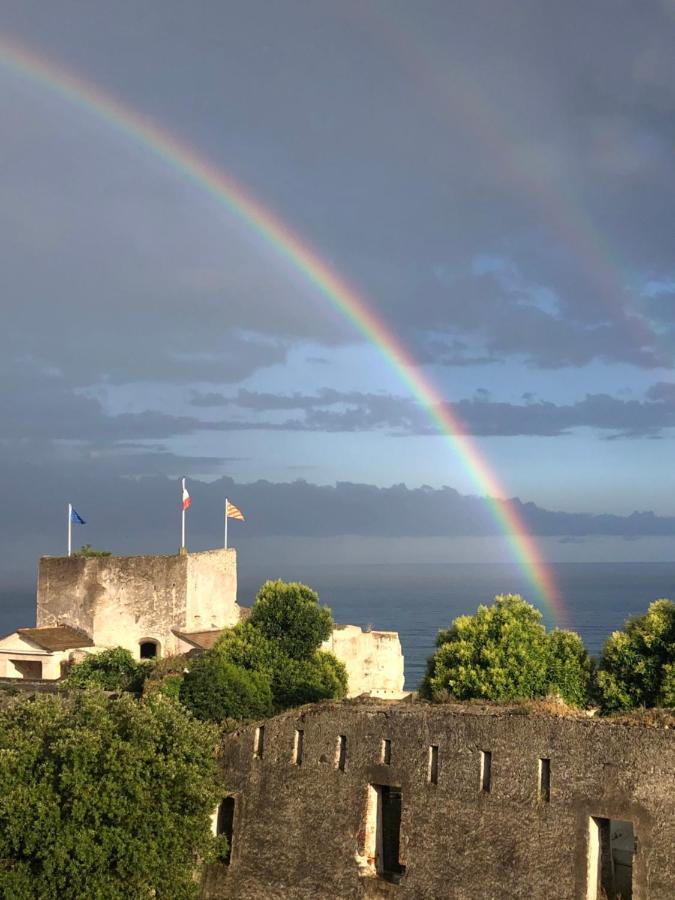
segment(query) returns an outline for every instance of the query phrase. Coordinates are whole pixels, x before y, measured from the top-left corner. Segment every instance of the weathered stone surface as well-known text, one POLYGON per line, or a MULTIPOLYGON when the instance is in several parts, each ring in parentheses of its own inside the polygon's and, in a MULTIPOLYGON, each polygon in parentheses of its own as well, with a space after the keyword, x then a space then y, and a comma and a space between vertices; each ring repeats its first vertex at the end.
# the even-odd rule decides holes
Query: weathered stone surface
POLYGON ((637 839, 633 879, 633 900, 671 900, 675 895, 675 748, 672 729, 594 719, 547 716, 500 708, 357 700, 316 705, 289 712, 265 722, 264 757, 254 759, 254 727, 248 727, 223 738, 223 764, 228 792, 236 796, 231 865, 211 867, 204 880, 203 897, 236 900, 307 900, 384 897, 467 900, 586 900, 589 816, 632 821, 637 839), (392 884, 366 871, 364 855, 364 817, 369 784, 402 787, 401 860, 408 867, 400 885, 392 884), (551 759, 550 803, 538 798, 538 759, 551 759), (480 750, 492 752, 491 790, 480 792, 480 750), (438 784, 428 783, 430 745, 438 746, 438 784), (295 729, 303 729, 303 764, 292 764, 295 729), (348 738, 345 771, 335 765, 338 735, 348 738), (391 765, 381 764, 381 741, 391 740, 391 765))
POLYGON ((348 696, 354 697, 364 693, 370 693, 374 696, 394 699, 403 696, 404 674, 404 659, 398 633, 387 631, 363 631, 360 627, 352 625, 336 625, 329 640, 322 645, 323 649, 334 653, 346 666, 349 681, 348 696))
POLYGON ((193 631, 221 628, 235 624, 240 619, 236 598, 236 550, 221 549, 183 555, 86 558, 43 558, 40 562, 37 598, 37 626, 67 623, 91 635, 97 647, 125 647, 138 656, 139 644, 147 639, 159 642, 161 655, 170 655, 188 648, 175 635, 172 630, 193 631))

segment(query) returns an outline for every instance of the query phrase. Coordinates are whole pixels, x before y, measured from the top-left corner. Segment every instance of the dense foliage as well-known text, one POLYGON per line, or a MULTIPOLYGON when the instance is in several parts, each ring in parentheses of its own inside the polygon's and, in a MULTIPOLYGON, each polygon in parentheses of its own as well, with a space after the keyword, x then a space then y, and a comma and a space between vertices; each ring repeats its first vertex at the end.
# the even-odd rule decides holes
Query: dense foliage
POLYGON ((128 691, 137 692, 142 689, 144 681, 152 667, 152 663, 148 661, 136 661, 128 650, 118 647, 87 655, 82 661, 72 665, 64 682, 66 688, 81 687, 95 687, 110 691, 128 691))
POLYGON ((580 638, 572 632, 556 631, 547 634, 540 612, 517 595, 496 596, 493 606, 480 606, 475 615, 457 617, 449 629, 438 632, 436 652, 428 661, 426 674, 420 689, 421 695, 429 699, 453 698, 459 700, 482 698, 497 701, 538 698, 555 693, 572 705, 583 705, 588 698, 590 678, 590 661, 580 638))
POLYGON ((196 717, 202 720, 217 722, 229 718, 242 719, 264 717, 272 714, 272 696, 269 677, 260 672, 247 670, 228 662, 218 653, 208 651, 195 659, 180 685, 179 696, 182 703, 189 708, 196 717))
POLYGON ((298 583, 287 583, 278 580, 266 582, 259 591, 250 615, 250 624, 265 637, 275 642, 282 652, 293 659, 309 659, 322 642, 329 638, 332 630, 333 622, 330 610, 319 605, 318 594, 304 584, 298 583))
POLYGON ((275 581, 266 583, 258 594, 249 620, 226 631, 213 648, 194 660, 181 688, 180 698, 197 716, 214 720, 257 717, 306 703, 346 696, 347 677, 344 665, 332 654, 320 650, 321 643, 330 636, 333 623, 329 608, 320 607, 317 594, 305 585, 275 581))
POLYGON ((219 787, 215 755, 216 735, 214 728, 196 720, 175 703, 161 696, 139 701, 128 694, 112 700, 98 691, 77 691, 68 696, 60 694, 15 701, 0 711, 0 896, 13 900, 68 900, 85 897, 95 900, 126 900, 131 897, 182 900, 196 895, 195 871, 198 861, 211 859, 219 848, 210 831, 210 816, 223 792, 219 787))
POLYGON ((661 599, 652 603, 644 615, 631 618, 626 622, 623 630, 614 632, 604 645, 596 674, 596 688, 601 706, 607 711, 627 710, 639 707, 670 706, 675 708, 675 604, 672 600, 661 599))

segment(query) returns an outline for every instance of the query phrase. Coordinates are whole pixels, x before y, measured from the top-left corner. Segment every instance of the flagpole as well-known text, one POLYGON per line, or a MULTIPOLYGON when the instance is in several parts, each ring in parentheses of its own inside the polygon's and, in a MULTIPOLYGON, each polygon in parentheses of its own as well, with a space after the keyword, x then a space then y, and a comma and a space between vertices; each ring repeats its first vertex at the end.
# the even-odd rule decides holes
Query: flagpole
POLYGON ((225 515, 224 538, 224 546, 226 550, 228 546, 228 500, 226 497, 225 504, 225 515))
POLYGON ((181 523, 181 550, 184 551, 185 549, 185 509, 183 497, 184 497, 186 479, 183 476, 182 481, 181 506, 182 510, 181 523))
POLYGON ((72 504, 68 502, 68 513, 67 517, 68 523, 68 557, 71 557, 72 547, 72 504))

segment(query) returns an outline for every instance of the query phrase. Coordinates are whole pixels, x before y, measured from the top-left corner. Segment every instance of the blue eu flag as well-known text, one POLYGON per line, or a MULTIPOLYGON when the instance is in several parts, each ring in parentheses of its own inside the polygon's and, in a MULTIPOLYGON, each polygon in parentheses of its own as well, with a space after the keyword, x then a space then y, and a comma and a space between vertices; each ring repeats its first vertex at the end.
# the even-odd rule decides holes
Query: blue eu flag
POLYGON ((79 515, 75 509, 71 507, 71 523, 85 525, 86 521, 79 515))

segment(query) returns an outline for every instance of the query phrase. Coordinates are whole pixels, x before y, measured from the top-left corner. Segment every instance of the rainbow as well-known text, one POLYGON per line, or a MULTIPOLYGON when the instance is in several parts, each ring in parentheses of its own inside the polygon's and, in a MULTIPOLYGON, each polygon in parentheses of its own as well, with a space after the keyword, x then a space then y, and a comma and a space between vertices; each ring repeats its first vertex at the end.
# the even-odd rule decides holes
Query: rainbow
POLYGON ((374 346, 413 394, 457 455, 480 493, 485 494, 495 521, 508 540, 513 556, 527 577, 546 616, 559 625, 564 625, 568 617, 559 591, 534 539, 529 533, 514 504, 506 498, 506 492, 468 434, 466 428, 429 379, 421 373, 410 353, 386 324, 347 281, 336 273, 311 246, 224 172, 141 114, 62 67, 44 59, 16 42, 0 35, 0 65, 14 73, 42 86, 126 135, 129 139, 150 151, 183 176, 207 192, 249 227, 297 271, 374 346))
POLYGON ((609 309, 611 320, 629 336, 637 354, 657 365, 670 365, 671 353, 647 319, 636 309, 623 308, 622 299, 627 298, 628 278, 622 271, 622 264, 570 185, 566 183, 564 191, 556 188, 554 179, 536 175, 527 159, 523 159, 517 150, 523 137, 508 120, 505 105, 493 104, 478 83, 464 78, 455 70, 449 78, 445 46, 441 47, 436 58, 430 51, 428 36, 423 40, 419 33, 419 23, 415 16, 397 16, 378 11, 373 4, 360 4, 355 13, 346 6, 337 8, 351 24, 363 28, 405 68, 407 76, 419 85, 422 97, 432 99, 434 115, 444 114, 454 129, 459 123, 505 170, 521 196, 539 208, 545 222, 555 230, 559 246, 570 250, 576 266, 583 274, 594 295, 609 309))

